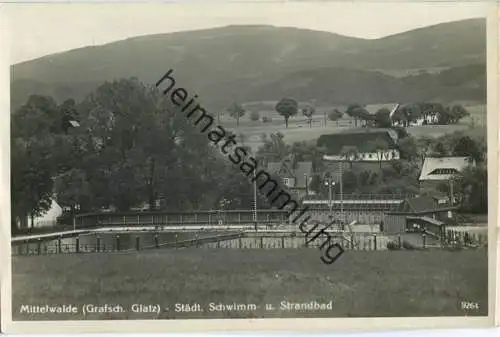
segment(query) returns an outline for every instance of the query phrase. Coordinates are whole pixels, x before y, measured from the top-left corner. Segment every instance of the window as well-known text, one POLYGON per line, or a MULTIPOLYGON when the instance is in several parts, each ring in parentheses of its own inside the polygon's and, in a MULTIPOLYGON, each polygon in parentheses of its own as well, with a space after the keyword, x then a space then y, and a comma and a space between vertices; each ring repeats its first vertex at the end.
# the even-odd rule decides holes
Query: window
POLYGON ((283 182, 286 186, 290 186, 290 179, 288 178, 283 178, 283 182))
POLYGON ((459 172, 455 169, 447 168, 441 168, 433 170, 430 174, 442 174, 440 175, 447 174, 455 174, 459 172))

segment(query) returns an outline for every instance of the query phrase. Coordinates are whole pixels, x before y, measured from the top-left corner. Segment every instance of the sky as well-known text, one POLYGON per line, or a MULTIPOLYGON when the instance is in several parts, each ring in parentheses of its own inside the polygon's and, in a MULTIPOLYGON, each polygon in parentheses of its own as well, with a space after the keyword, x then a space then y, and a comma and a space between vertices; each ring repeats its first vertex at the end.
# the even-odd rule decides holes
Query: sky
POLYGON ((219 1, 191 2, 186 1, 182 3, 160 3, 54 4, 7 4, 0 13, 10 29, 10 59, 12 64, 56 53, 87 46, 100 45, 136 36, 216 27, 239 24, 263 24, 286 27, 294 27, 325 31, 356 37, 373 39, 439 23, 486 16, 485 6, 479 2, 385 3, 372 1, 368 2, 315 2, 311 1, 283 2, 260 1, 231 3, 219 1))

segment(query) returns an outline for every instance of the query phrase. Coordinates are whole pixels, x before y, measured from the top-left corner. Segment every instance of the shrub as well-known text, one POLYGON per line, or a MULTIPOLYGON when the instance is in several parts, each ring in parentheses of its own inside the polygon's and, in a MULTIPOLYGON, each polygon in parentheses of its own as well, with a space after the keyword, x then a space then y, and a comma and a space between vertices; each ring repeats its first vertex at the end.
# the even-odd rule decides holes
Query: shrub
POLYGON ((262 118, 262 122, 265 123, 270 123, 272 120, 272 118, 267 116, 263 116, 262 118))
POLYGON ((448 251, 456 252, 454 251, 462 251, 464 247, 463 246, 461 243, 455 243, 450 245, 449 245, 444 248, 448 251))
POLYGON ((402 245, 404 249, 409 250, 413 250, 417 249, 417 247, 409 242, 407 241, 403 241, 402 245))
POLYGON ((393 241, 391 241, 387 243, 387 249, 390 250, 399 250, 402 248, 400 248, 398 243, 393 241))
POLYGON ((260 118, 260 114, 258 112, 254 111, 252 112, 251 112, 250 116, 250 120, 253 121, 258 121, 260 118))

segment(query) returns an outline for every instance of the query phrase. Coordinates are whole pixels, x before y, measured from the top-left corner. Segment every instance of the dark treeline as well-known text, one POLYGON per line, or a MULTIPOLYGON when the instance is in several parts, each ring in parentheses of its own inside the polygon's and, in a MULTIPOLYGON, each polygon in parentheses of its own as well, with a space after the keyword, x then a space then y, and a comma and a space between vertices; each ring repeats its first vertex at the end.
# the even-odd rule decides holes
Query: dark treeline
MULTIPOLYGON (((27 102, 12 114, 11 143, 11 189, 13 228, 15 222, 39 215, 50 208, 52 198, 64 208, 73 212, 95 211, 110 208, 126 210, 136 207, 170 210, 219 209, 223 203, 225 208, 236 209, 251 209, 253 201, 253 187, 246 177, 236 170, 230 164, 186 118, 182 112, 178 111, 156 90, 132 79, 104 83, 80 103, 68 99, 59 105, 51 97, 35 95, 30 96, 27 102), (72 125, 70 121, 78 121, 79 126, 72 125)), ((259 207, 267 207, 267 201, 259 196, 259 207)))

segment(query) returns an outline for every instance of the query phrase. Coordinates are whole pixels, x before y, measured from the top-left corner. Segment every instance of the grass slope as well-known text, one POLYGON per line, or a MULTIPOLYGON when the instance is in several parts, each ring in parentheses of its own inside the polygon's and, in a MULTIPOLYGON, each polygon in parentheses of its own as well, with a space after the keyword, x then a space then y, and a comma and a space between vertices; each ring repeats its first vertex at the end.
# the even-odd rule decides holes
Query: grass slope
POLYGON ((192 248, 191 249, 147 251, 136 253, 69 255, 56 255, 48 257, 13 257, 13 316, 14 320, 35 319, 151 319, 211 317, 215 318, 284 317, 440 316, 487 315, 487 251, 421 251, 347 252, 335 264, 328 266, 319 261, 320 253, 317 249, 233 250, 192 248), (117 314, 91 314, 84 317, 81 312, 82 304, 122 304, 127 311, 134 303, 159 304, 164 308, 170 306, 170 311, 162 311, 160 315, 125 312, 117 314), (177 313, 173 309, 175 303, 198 303, 207 308, 208 302, 225 303, 254 303, 260 306, 255 312, 223 312, 177 313), (28 315, 19 313, 21 304, 72 304, 81 307, 77 315, 28 315), (322 301, 333 301, 333 310, 312 312, 282 311, 266 312, 265 303, 278 306, 284 300, 295 302, 322 301), (460 306, 461 301, 478 302, 480 311, 463 311, 460 306))

